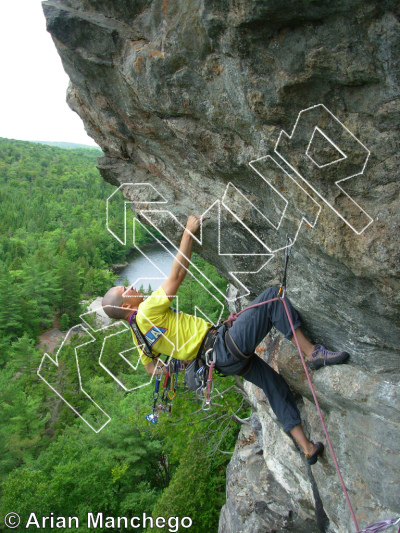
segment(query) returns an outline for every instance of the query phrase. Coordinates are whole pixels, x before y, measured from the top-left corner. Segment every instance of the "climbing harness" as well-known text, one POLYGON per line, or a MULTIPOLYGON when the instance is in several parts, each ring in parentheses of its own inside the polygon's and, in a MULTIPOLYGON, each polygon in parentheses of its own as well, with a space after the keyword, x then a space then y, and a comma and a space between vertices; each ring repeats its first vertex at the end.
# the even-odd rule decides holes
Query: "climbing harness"
POLYGON ((189 390, 196 390, 196 395, 203 400, 202 407, 203 410, 209 410, 211 407, 211 396, 214 390, 213 371, 215 366, 214 347, 218 332, 218 327, 213 326, 209 330, 203 340, 196 357, 192 364, 194 365, 191 371, 195 373, 194 387, 189 390))
MULTIPOLYGON (((155 388, 153 394, 153 408, 152 413, 145 416, 146 420, 154 424, 158 423, 159 414, 164 413, 171 414, 172 406, 172 402, 175 398, 177 385, 178 381, 179 371, 185 369, 178 360, 172 359, 168 364, 167 370, 163 384, 161 398, 159 402, 160 384, 163 371, 161 367, 156 371, 155 388)), ((203 361, 204 363, 201 369, 205 377, 203 382, 200 373, 198 376, 202 385, 198 388, 205 397, 202 408, 208 411, 211 407, 211 394, 214 388, 213 383, 212 374, 215 363, 213 360, 210 364, 209 359, 212 353, 217 334, 217 328, 211 327, 204 338, 197 355, 195 364, 199 367, 199 362, 203 361)), ((159 357, 153 354, 146 338, 140 330, 136 321, 137 309, 129 318, 129 323, 137 341, 138 345, 145 355, 153 360, 159 357)))
POLYGON ((209 330, 205 336, 200 347, 196 356, 196 360, 199 367, 200 363, 206 363, 207 359, 207 353, 209 357, 209 355, 212 351, 217 337, 218 331, 218 327, 213 326, 209 330))
MULTIPOLYGON (((205 336, 200 347, 194 363, 195 367, 196 375, 200 382, 200 385, 196 391, 199 395, 205 396, 203 403, 202 410, 209 410, 211 407, 211 395, 214 389, 212 373, 216 361, 208 362, 213 352, 213 348, 217 335, 218 328, 212 326, 205 336), (201 361, 204 365, 199 368, 201 361)), ((163 385, 163 390, 161 398, 161 402, 157 404, 159 393, 160 377, 156 375, 155 388, 153 395, 153 412, 145 417, 147 420, 153 423, 157 423, 160 412, 167 413, 171 413, 172 402, 175 396, 175 390, 178 379, 180 364, 176 359, 173 359, 174 370, 170 373, 170 364, 163 385), (172 375, 175 371, 175 377, 172 375)), ((129 318, 129 323, 139 346, 146 356, 153 360, 157 358, 152 352, 146 338, 140 330, 136 321, 137 310, 135 310, 129 318)))
MULTIPOLYGON (((216 363, 213 349, 218 333, 219 326, 210 328, 203 340, 195 360, 193 369, 195 373, 197 384, 196 394, 203 399, 202 409, 206 411, 211 409, 211 397, 214 390, 213 372, 216 363)), ((239 360, 244 359, 249 359, 249 363, 244 370, 246 374, 250 370, 251 364, 251 356, 247 356, 240 351, 229 334, 228 330, 239 315, 234 313, 222 324, 227 326, 225 337, 225 343, 229 351, 235 359, 239 360)), ((294 241, 286 234, 285 268, 279 293, 284 295, 286 288, 286 277, 289 259, 294 241)))

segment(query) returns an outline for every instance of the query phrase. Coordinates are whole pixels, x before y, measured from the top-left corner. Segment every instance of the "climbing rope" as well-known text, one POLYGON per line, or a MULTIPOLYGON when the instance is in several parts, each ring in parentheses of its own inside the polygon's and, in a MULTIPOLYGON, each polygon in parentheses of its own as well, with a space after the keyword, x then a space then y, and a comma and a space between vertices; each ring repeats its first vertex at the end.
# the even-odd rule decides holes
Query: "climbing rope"
MULTIPOLYGON (((400 522, 400 517, 394 519, 376 523, 371 525, 360 531, 357 521, 340 469, 329 435, 310 376, 308 371, 307 366, 298 341, 293 324, 285 298, 287 266, 293 243, 289 237, 287 237, 290 241, 290 246, 286 248, 286 255, 285 268, 281 286, 277 297, 266 301, 251 305, 247 307, 238 313, 232 313, 224 323, 234 322, 242 313, 250 309, 276 301, 282 302, 285 310, 302 363, 313 397, 321 422, 332 457, 334 462, 335 468, 339 478, 357 533, 377 533, 386 529, 400 522)), ((400 533, 400 526, 398 532, 400 533)))
POLYGON ((337 461, 325 422, 320 408, 312 382, 309 374, 305 360, 301 350, 289 312, 286 301, 282 298, 279 297, 270 301, 279 300, 283 303, 287 316, 295 341, 306 375, 314 400, 328 444, 334 463, 349 509, 357 532, 359 531, 357 520, 349 498, 347 490, 342 477, 338 462, 337 461))

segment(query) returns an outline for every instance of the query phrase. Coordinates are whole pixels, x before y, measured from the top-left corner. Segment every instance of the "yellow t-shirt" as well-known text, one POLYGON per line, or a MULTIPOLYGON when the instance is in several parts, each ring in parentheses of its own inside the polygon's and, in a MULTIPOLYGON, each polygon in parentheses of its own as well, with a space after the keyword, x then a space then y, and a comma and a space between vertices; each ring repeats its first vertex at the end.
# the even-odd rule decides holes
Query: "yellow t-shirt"
MULTIPOLYGON (((152 352, 156 355, 162 354, 176 358, 176 359, 188 361, 195 358, 197 354, 203 339, 212 325, 201 318, 178 311, 170 307, 170 301, 161 285, 157 290, 150 295, 146 300, 139 305, 136 321, 140 330, 144 335, 152 352)), ((142 352, 140 357, 141 361, 144 365, 149 364, 152 360, 142 352)), ((136 337, 132 331, 133 340, 135 345, 138 346, 136 337)))

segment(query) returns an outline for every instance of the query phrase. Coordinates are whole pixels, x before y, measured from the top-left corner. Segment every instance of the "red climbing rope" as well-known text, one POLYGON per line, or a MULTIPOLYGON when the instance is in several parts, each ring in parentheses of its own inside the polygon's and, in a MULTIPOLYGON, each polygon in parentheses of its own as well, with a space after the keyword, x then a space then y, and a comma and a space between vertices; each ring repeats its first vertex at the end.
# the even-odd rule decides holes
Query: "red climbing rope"
POLYGON ((335 466, 350 512, 357 532, 359 531, 359 528, 356 517, 349 498, 347 490, 345 486, 337 460, 330 439, 321 410, 319 405, 311 379, 302 353, 299 344, 288 309, 287 305, 284 298, 277 298, 283 303, 293 334, 295 341, 306 375, 308 382, 310 386, 314 401, 318 411, 321 422, 327 441, 335 466))
POLYGON ((356 517, 351 504, 340 470, 328 433, 321 410, 319 405, 311 379, 302 353, 299 344, 286 302, 284 297, 278 297, 262 302, 250 306, 237 313, 232 314, 224 323, 230 321, 235 321, 240 314, 249 309, 275 301, 280 301, 283 303, 295 341, 306 375, 320 418, 327 441, 334 463, 342 488, 345 495, 350 512, 357 532, 359 532, 359 529, 356 517))

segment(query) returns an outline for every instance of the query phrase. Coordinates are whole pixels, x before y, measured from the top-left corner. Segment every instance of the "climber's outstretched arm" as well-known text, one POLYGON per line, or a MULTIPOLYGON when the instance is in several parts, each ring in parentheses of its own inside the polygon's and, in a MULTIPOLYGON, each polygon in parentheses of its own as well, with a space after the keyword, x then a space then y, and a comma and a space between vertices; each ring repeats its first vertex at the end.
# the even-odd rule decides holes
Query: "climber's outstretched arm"
POLYGON ((162 286, 170 301, 172 301, 176 294, 181 284, 185 278, 189 264, 192 252, 193 238, 193 234, 199 229, 201 221, 201 217, 197 215, 191 215, 188 219, 180 244, 179 250, 172 265, 170 276, 163 282, 162 286))

